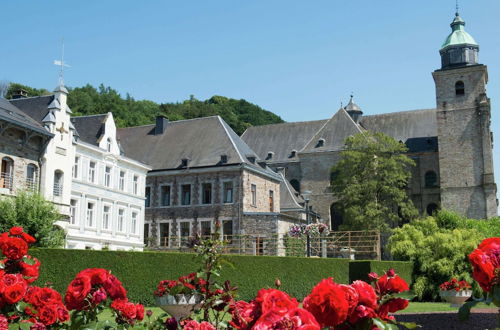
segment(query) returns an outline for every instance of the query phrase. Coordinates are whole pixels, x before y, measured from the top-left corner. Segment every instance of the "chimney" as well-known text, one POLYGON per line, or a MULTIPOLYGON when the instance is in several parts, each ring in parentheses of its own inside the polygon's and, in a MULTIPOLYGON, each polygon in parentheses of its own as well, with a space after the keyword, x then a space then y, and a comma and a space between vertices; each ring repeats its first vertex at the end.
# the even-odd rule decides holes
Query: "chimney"
POLYGON ((26 90, 22 89, 19 89, 15 91, 12 97, 12 99, 16 99, 27 98, 28 96, 28 92, 26 90))
POLYGON ((156 124, 154 132, 155 135, 159 135, 163 134, 169 121, 165 116, 160 115, 156 117, 156 124))

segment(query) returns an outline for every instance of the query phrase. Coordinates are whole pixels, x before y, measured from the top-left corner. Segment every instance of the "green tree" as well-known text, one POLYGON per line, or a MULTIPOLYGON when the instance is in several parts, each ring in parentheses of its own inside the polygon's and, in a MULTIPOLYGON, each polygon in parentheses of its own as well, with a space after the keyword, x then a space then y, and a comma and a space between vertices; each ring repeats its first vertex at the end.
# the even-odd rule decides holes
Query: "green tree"
POLYGON ((23 192, 14 198, 4 198, 0 199, 0 232, 5 232, 14 226, 19 226, 23 227, 24 231, 38 239, 34 246, 45 247, 59 247, 63 246, 65 237, 64 231, 60 228, 54 225, 61 217, 54 205, 45 200, 41 195, 23 192))
POLYGON ((356 230, 378 229, 384 231, 401 224, 402 220, 407 221, 416 217, 418 213, 406 192, 405 188, 411 175, 409 170, 410 166, 414 166, 414 161, 404 154, 407 150, 405 145, 382 133, 364 132, 347 138, 345 150, 341 151, 341 159, 332 169, 332 190, 338 198, 339 209, 342 214, 344 221, 341 229, 356 230))
POLYGON ((44 89, 39 89, 33 88, 29 86, 17 83, 10 83, 4 97, 7 99, 11 99, 20 89, 22 89, 26 91, 29 97, 48 95, 51 93, 48 90, 44 89))

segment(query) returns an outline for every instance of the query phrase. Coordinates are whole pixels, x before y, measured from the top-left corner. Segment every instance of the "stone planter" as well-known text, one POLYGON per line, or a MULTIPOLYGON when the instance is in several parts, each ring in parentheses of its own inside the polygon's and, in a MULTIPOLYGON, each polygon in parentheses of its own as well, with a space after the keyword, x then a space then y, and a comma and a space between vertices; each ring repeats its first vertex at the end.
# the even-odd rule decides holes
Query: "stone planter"
POLYGON ((450 303, 450 307, 458 307, 462 306, 464 302, 468 300, 472 295, 472 290, 462 290, 458 291, 452 290, 441 290, 440 293, 440 297, 446 301, 450 303))
POLYGON ((202 296, 197 294, 193 295, 178 294, 174 296, 170 295, 159 297, 155 297, 156 303, 158 307, 159 307, 172 316, 177 320, 179 320, 188 316, 195 310, 200 308, 202 303, 202 296))

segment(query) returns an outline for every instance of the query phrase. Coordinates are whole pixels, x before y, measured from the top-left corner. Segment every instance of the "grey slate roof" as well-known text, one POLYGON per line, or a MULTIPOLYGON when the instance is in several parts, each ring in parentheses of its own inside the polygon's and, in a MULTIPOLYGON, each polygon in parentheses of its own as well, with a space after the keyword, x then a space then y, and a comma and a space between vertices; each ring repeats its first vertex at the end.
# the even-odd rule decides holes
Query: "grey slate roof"
POLYGON ((227 155, 227 164, 244 164, 269 174, 279 179, 278 175, 266 167, 258 164, 259 158, 245 142, 218 116, 175 121, 166 123, 163 134, 154 135, 155 125, 149 125, 117 129, 117 136, 126 155, 151 166, 153 170, 174 169, 181 168, 182 159, 189 159, 188 168, 214 166, 221 165, 221 155, 227 155), (256 157, 255 165, 246 156, 256 157))
POLYGON ((309 142, 300 152, 311 152, 324 151, 341 150, 345 145, 345 139, 350 136, 354 135, 361 132, 360 127, 354 122, 349 114, 341 107, 332 118, 328 120, 325 124, 313 137, 309 142), (317 146, 320 139, 324 140, 323 146, 317 146))
POLYGON ((98 140, 104 132, 104 122, 108 114, 100 114, 98 115, 93 115, 76 117, 72 117, 71 121, 75 127, 79 135, 80 140, 89 144, 97 146, 99 145, 98 140))
POLYGON ((0 97, 0 118, 13 124, 33 130, 48 136, 53 136, 43 126, 43 125, 32 118, 6 99, 0 97))
POLYGON ((293 210, 301 210, 304 208, 300 204, 304 202, 302 198, 298 194, 281 172, 279 174, 281 177, 282 181, 280 184, 280 208, 282 211, 293 210))
POLYGON ((401 141, 406 142, 407 139, 417 137, 428 137, 437 136, 436 109, 426 109, 424 110, 417 110, 389 113, 377 115, 365 116, 361 117, 360 123, 365 129, 377 132, 381 132, 401 141))
POLYGON ((48 107, 54 99, 54 95, 50 95, 46 96, 42 96, 25 98, 15 99, 10 100, 10 102, 36 121, 41 124, 43 119, 47 114, 49 110, 48 107))
POLYGON ((269 161, 274 162, 286 162, 298 159, 298 157, 290 158, 292 150, 300 151, 314 135, 328 120, 318 120, 316 121, 298 122, 275 124, 249 127, 240 138, 244 141, 259 155, 261 159, 265 159, 269 151, 274 152, 274 157, 269 161))

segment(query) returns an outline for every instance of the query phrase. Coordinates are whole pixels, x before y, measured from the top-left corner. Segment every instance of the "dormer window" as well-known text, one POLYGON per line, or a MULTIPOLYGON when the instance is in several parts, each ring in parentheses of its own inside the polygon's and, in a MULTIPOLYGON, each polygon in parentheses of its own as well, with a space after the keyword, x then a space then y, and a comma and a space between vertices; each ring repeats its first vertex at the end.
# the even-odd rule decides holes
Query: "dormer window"
POLYGON ((292 150, 290 154, 289 158, 293 158, 297 156, 297 150, 292 150))
POLYGON ((222 156, 221 154, 220 163, 222 164, 226 164, 228 160, 228 156, 224 154, 222 156))
POLYGON ((253 164, 255 164, 256 158, 255 156, 250 155, 248 156, 247 157, 248 161, 252 163, 253 164))
POLYGON ((456 96, 460 96, 465 94, 465 86, 463 81, 457 81, 455 85, 455 88, 456 96))
POLYGON ((270 150, 267 154, 266 160, 271 160, 273 158, 274 154, 275 153, 271 151, 270 150))
POLYGON ((181 167, 186 168, 187 168, 189 163, 189 159, 187 158, 183 158, 181 161, 181 167))
POLYGON ((320 138, 317 143, 316 148, 323 147, 325 142, 325 139, 324 138, 320 138))
POLYGON ((111 138, 108 138, 106 144, 106 148, 107 152, 111 152, 112 144, 111 138))

